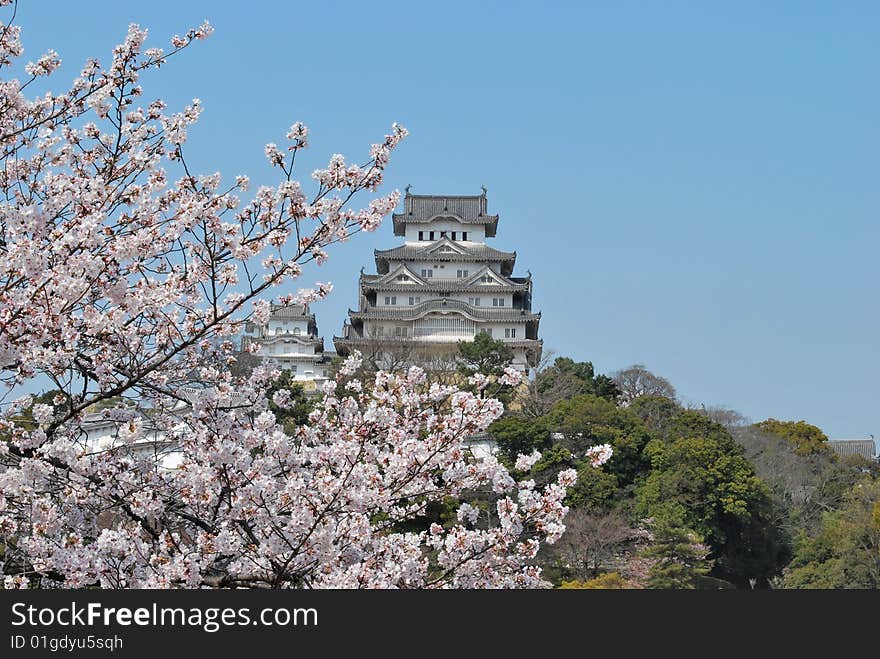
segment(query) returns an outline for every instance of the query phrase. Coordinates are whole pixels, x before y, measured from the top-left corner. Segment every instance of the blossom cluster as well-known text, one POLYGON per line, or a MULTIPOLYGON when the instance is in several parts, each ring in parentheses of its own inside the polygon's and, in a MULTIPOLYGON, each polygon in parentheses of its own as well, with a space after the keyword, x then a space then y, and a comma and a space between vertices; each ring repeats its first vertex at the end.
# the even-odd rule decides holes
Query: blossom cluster
MULTIPOLYGON (((476 459, 466 447, 465 438, 482 431, 503 412, 501 403, 490 397, 428 382, 418 367, 401 374, 379 372, 371 383, 355 380, 359 359, 351 358, 328 385, 307 424, 287 433, 271 411, 266 393, 279 374, 265 364, 238 376, 230 368, 237 358, 234 340, 246 323, 264 321, 273 292, 283 304, 306 303, 328 295, 329 283, 285 294, 308 261, 324 262, 330 246, 360 230, 373 230, 398 203, 397 191, 350 208, 355 194, 374 191, 406 130, 395 124, 362 165, 352 165, 339 155, 313 174, 318 189, 310 199, 293 176, 297 150, 308 147, 309 129, 296 122, 287 134, 288 146, 266 145, 269 163, 283 172, 277 185, 260 185, 245 202, 251 179, 241 175, 225 186, 219 173, 194 175, 186 163, 186 138, 204 110, 198 98, 180 112, 170 112, 161 99, 145 100, 140 75, 213 32, 207 23, 172 38, 171 49, 145 48, 147 31, 133 24, 107 66, 90 60, 68 91, 26 97, 27 85, 11 75, 22 50, 18 26, 0 29, 0 246, 0 383, 12 391, 40 378, 58 392, 48 402, 26 397, 0 411, 0 566, 7 586, 107 587, 439 587, 538 586, 544 583, 532 560, 542 542, 554 542, 564 530, 565 492, 574 482, 574 471, 539 490, 532 481, 517 483, 495 458, 476 459), (473 491, 492 491, 498 525, 480 528, 478 511, 462 503, 456 524, 415 530, 431 505, 473 491), (104 444, 90 440, 88 428, 98 421, 116 429, 104 444)), ((52 75, 62 61, 51 51, 20 71, 31 83, 52 75)), ((509 371, 498 380, 514 386, 519 376, 509 371)), ((272 401, 282 409, 291 401, 279 392, 272 401)))

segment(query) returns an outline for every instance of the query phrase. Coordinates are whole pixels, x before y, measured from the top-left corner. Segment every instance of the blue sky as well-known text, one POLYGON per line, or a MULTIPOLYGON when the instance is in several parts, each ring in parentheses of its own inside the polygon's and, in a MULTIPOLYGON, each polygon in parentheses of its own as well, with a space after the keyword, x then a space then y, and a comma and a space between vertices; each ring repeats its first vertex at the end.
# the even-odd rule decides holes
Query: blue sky
MULTIPOLYGON (((174 108, 198 96, 206 109, 187 146, 188 163, 200 172, 248 173, 256 184, 274 182, 261 150, 267 141, 280 142, 292 121, 303 120, 312 130, 312 150, 299 175, 304 178, 335 151, 360 161, 394 120, 412 131, 391 162, 386 189, 412 184, 414 193, 478 193, 481 184, 488 186, 490 210, 501 215, 496 247, 518 251, 518 271, 532 270, 545 347, 593 364, 606 373, 639 361, 673 381, 685 403, 729 406, 752 418, 807 419, 834 437, 880 435, 878 394, 880 245, 880 86, 877 82, 879 4, 872 2, 605 3, 337 2, 27 2, 18 9, 28 56, 54 47, 66 63, 58 78, 69 81, 89 55, 105 60, 132 20, 150 28, 154 45, 167 46, 169 36, 209 18, 217 32, 143 81, 148 97, 163 96, 174 108)), ((357 299, 356 280, 361 265, 372 271, 372 249, 396 244, 389 222, 375 234, 359 236, 335 251, 327 265, 306 271, 309 280, 333 281, 336 291, 314 309, 328 343, 357 299)))

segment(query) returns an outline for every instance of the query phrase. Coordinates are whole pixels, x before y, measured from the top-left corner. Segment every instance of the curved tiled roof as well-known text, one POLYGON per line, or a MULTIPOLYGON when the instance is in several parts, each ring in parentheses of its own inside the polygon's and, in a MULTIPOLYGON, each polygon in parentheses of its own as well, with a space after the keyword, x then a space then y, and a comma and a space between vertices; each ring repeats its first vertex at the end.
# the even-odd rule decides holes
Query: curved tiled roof
POLYGON ((489 320, 522 322, 540 320, 540 313, 532 313, 526 310, 491 307, 492 308, 476 307, 461 301, 445 298, 425 301, 418 305, 402 307, 372 307, 362 310, 349 310, 349 316, 354 319, 378 319, 401 320, 413 320, 433 312, 454 312, 459 313, 474 320, 489 320))
POLYGON ((279 318, 304 318, 314 320, 314 314, 309 313, 309 306, 300 304, 293 304, 286 306, 275 304, 271 304, 270 318, 276 319, 279 318))
POLYGON ((486 226, 486 235, 492 237, 496 235, 497 229, 498 215, 490 215, 487 211, 487 202, 485 193, 480 195, 415 195, 407 193, 404 199, 404 213, 394 213, 392 217, 395 235, 404 235, 406 223, 426 223, 441 217, 450 217, 464 224, 481 224, 486 226))
MULTIPOLYGON (((408 291, 417 292, 467 292, 488 293, 504 291, 529 291, 531 287, 531 277, 506 277, 492 272, 492 276, 496 283, 484 284, 479 280, 487 272, 485 267, 475 271, 471 276, 461 279, 434 278, 424 279, 407 269, 406 275, 418 281, 406 283, 399 283, 393 279, 389 280, 390 274, 361 274, 359 282, 362 289, 373 290, 383 290, 404 292, 408 291)), ((435 297, 444 297, 439 294, 435 297)))
POLYGON ((828 445, 838 456, 843 457, 858 455, 868 459, 875 459, 875 444, 873 439, 843 439, 839 440, 829 440, 828 445))
POLYGON ((511 275, 516 257, 516 252, 504 252, 485 245, 473 246, 468 246, 461 243, 450 243, 462 251, 455 251, 441 252, 433 249, 446 238, 423 246, 416 246, 406 244, 386 250, 374 250, 377 270, 380 274, 387 274, 390 260, 421 260, 451 262, 478 262, 483 261, 500 262, 507 267, 502 268, 503 274, 511 275))
POLYGON ((399 292, 411 291, 415 293, 429 292, 466 292, 483 293, 519 291, 526 291, 530 288, 528 283, 514 283, 507 285, 473 284, 466 284, 456 280, 436 279, 427 284, 403 284, 391 283, 379 284, 375 281, 362 281, 361 286, 366 289, 378 289, 399 292))

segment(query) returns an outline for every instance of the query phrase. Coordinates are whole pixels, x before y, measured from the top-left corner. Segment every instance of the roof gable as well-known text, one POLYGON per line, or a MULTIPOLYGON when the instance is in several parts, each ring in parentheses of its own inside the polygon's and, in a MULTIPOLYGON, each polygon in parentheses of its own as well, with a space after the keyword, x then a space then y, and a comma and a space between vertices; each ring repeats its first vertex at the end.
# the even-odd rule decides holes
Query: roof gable
POLYGON ((463 255, 467 253, 466 249, 452 241, 448 237, 444 237, 434 243, 423 248, 423 253, 426 255, 443 254, 456 254, 463 255))
POLYGON ((409 284, 414 285, 425 285, 427 282, 421 277, 417 275, 404 264, 400 264, 397 268, 387 274, 380 277, 375 283, 380 285, 385 284, 405 285, 409 284))
POLYGON ((486 266, 470 277, 464 282, 465 284, 479 286, 509 286, 513 284, 510 280, 500 275, 487 266, 486 266))

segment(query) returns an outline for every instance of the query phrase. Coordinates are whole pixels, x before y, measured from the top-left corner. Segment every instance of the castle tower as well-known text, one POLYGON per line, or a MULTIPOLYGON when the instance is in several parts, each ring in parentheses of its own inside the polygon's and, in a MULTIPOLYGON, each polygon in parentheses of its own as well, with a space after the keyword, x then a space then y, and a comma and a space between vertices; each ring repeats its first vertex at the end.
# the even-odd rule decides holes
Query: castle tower
POLYGON ((355 348, 366 354, 383 354, 386 367, 396 361, 395 355, 408 354, 416 364, 455 355, 458 341, 471 341, 479 331, 503 341, 514 351, 514 366, 525 373, 540 357, 543 342, 537 337, 540 314, 531 311, 532 277, 513 277, 516 253, 500 251, 486 244, 486 239, 497 236, 498 215, 488 214, 486 193, 472 196, 414 195, 407 190, 403 212, 392 214, 394 234, 403 237, 405 243, 392 249, 375 251, 376 274, 361 274, 359 308, 350 311, 341 337, 333 337, 337 352, 344 356, 355 348))
POLYGON ((281 369, 290 371, 293 380, 302 383, 307 391, 312 389, 327 378, 330 359, 323 351, 323 338, 318 335, 315 317, 306 305, 292 305, 288 306, 272 305, 268 321, 265 325, 247 323, 242 342, 242 350, 246 351, 250 343, 256 341, 262 346, 258 356, 262 359, 276 361, 281 369))

